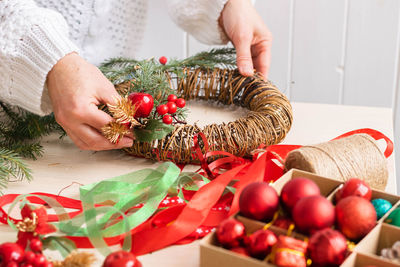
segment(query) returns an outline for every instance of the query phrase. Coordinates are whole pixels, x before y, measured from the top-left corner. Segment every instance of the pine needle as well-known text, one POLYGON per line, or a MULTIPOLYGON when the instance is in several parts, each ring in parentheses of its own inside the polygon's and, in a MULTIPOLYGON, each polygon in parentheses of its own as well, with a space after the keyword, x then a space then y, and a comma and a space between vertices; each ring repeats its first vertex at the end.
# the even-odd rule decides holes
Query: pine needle
POLYGON ((32 179, 31 170, 27 166, 16 153, 5 149, 0 149, 0 187, 6 189, 8 182, 15 181, 20 181, 25 179, 29 181, 32 179))

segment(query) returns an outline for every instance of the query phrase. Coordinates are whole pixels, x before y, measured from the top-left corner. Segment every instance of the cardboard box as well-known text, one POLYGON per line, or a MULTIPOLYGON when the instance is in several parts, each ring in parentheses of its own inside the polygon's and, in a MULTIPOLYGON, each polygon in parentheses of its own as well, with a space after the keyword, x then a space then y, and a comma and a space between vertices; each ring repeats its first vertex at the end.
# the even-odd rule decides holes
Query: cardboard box
MULTIPOLYGON (((372 195, 372 199, 381 198, 385 199, 392 203, 393 207, 385 216, 378 221, 376 227, 371 232, 355 245, 354 249, 342 264, 341 267, 347 267, 373 265, 380 267, 389 267, 400 266, 399 263, 392 262, 379 256, 381 249, 391 247, 396 241, 400 240, 400 228, 384 223, 384 219, 389 215, 392 210, 400 204, 400 196, 393 195, 379 190, 373 190, 372 195)), ((221 247, 216 239, 215 232, 205 237, 200 244, 200 267, 261 267, 276 266, 270 263, 249 257, 246 257, 230 251, 221 247)), ((285 174, 272 185, 277 191, 279 195, 284 184, 293 178, 298 177, 305 177, 314 181, 319 187, 322 195, 326 196, 329 200, 333 200, 335 192, 341 187, 343 183, 337 180, 319 176, 311 173, 293 169, 285 174)), ((247 233, 252 233, 259 229, 262 229, 266 223, 246 218, 237 214, 235 217, 245 225, 247 233)), ((272 226, 268 229, 279 235, 282 234, 286 235, 287 230, 272 226)), ((292 231, 291 236, 304 241, 305 236, 292 231)))

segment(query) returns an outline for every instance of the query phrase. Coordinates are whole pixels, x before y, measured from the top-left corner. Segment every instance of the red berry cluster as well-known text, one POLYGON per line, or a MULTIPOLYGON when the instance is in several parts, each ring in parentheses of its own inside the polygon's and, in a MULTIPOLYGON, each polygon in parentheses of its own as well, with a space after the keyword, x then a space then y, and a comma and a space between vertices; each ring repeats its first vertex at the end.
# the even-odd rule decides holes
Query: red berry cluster
POLYGON ((42 253, 42 243, 39 238, 35 237, 29 241, 29 250, 24 251, 23 247, 17 243, 8 242, 0 245, 0 266, 9 267, 19 267, 17 266, 26 267, 51 267, 54 265, 46 259, 46 257, 42 253))
POLYGON ((157 106, 156 110, 159 115, 162 116, 162 119, 165 124, 171 124, 173 121, 173 114, 175 114, 176 113, 178 108, 182 108, 185 107, 186 103, 184 99, 182 98, 177 98, 177 96, 173 94, 170 94, 167 99, 167 104, 162 104, 158 106, 157 106))

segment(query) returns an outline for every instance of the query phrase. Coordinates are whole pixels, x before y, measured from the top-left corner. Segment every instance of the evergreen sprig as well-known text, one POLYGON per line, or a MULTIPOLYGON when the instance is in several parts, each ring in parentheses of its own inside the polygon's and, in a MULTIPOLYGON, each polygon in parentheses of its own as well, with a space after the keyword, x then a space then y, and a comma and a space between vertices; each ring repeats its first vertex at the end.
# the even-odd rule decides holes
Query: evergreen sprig
POLYGON ((7 188, 8 182, 15 181, 20 181, 26 178, 29 182, 32 178, 31 171, 27 166, 22 160, 18 154, 12 151, 6 149, 0 148, 0 188, 7 188))

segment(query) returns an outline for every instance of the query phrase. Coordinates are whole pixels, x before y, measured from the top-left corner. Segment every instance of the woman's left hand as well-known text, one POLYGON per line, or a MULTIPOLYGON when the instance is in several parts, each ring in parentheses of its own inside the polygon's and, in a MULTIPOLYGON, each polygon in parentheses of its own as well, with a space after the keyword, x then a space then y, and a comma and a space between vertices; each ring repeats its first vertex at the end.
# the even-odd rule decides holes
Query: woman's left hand
POLYGON ((239 70, 242 75, 249 76, 254 73, 254 69, 262 74, 266 80, 270 68, 271 54, 272 35, 253 6, 250 0, 229 0, 226 4, 223 10, 219 21, 224 30, 236 49, 237 57, 237 65, 239 70))

